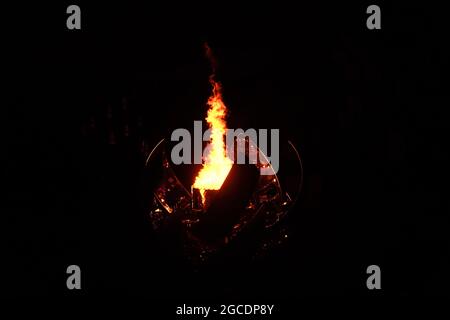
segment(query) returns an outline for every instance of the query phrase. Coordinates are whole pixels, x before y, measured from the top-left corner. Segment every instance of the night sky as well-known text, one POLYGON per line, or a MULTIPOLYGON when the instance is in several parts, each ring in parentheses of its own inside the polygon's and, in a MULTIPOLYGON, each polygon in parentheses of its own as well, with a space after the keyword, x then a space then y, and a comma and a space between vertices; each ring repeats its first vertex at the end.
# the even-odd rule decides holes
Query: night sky
POLYGON ((366 29, 367 5, 298 3, 298 7, 220 3, 203 7, 186 4, 157 5, 107 4, 98 7, 81 1, 82 30, 66 30, 67 3, 6 6, 2 19, 3 135, 3 174, 2 229, 6 231, 6 252, 1 290, 4 295, 141 295, 167 299, 297 299, 304 296, 329 295, 397 296, 446 294, 449 283, 448 157, 447 124, 449 51, 443 10, 424 2, 421 6, 381 4, 382 30, 366 29), (259 261, 246 260, 196 271, 156 238, 142 204, 148 196, 141 189, 145 158, 156 142, 176 128, 191 128, 194 120, 204 119, 210 88, 208 78, 212 70, 203 48, 207 41, 218 62, 216 79, 222 83, 224 99, 229 109, 229 126, 240 128, 279 128, 283 139, 289 139, 298 147, 304 164, 304 184, 300 198, 285 220, 293 235, 288 242, 259 261), (75 263, 82 269, 82 291, 66 290, 66 268, 75 263), (366 268, 373 263, 381 267, 382 291, 366 289, 366 268))

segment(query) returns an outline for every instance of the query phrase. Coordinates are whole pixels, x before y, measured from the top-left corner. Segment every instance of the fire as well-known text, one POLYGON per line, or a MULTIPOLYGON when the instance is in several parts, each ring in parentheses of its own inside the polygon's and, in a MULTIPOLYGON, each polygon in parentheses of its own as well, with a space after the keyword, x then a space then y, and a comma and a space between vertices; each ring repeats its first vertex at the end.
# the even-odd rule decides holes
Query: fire
MULTIPOLYGON (((199 189, 204 204, 205 200, 205 194, 206 190, 219 190, 227 176, 231 168, 233 163, 231 159, 227 157, 225 144, 226 122, 225 118, 227 110, 222 98, 221 85, 214 80, 214 72, 210 77, 210 82, 212 86, 212 93, 207 102, 209 108, 207 112, 206 120, 211 131, 210 141, 206 147, 207 153, 204 157, 204 161, 203 166, 196 178, 193 187, 199 189)), ((211 56, 209 47, 206 46, 207 53, 213 63, 214 70, 214 61, 211 56)))

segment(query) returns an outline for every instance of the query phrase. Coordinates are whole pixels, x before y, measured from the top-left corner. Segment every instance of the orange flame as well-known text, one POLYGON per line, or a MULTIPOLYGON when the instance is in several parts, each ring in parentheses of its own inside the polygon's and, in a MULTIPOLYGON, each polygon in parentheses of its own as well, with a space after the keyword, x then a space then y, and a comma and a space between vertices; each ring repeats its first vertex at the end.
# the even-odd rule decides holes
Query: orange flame
MULTIPOLYGON (((214 73, 210 77, 210 82, 213 88, 212 94, 209 98, 207 103, 209 107, 207 114, 206 120, 211 130, 210 143, 206 146, 209 150, 205 156, 203 166, 196 178, 193 187, 199 189, 204 204, 205 201, 205 194, 206 190, 219 190, 227 176, 233 164, 232 160, 226 156, 225 140, 224 139, 226 131, 226 120, 225 120, 227 109, 222 99, 221 87, 219 83, 214 80, 214 73)), ((211 55, 210 49, 206 45, 207 54, 210 58, 213 64, 213 69, 215 69, 214 61, 211 55)))

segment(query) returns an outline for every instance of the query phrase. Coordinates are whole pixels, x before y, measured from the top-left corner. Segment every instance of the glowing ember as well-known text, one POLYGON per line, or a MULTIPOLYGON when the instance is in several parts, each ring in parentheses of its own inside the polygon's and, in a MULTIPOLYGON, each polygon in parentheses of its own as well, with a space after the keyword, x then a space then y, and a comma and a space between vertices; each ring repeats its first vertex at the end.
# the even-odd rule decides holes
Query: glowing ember
MULTIPOLYGON (((214 80, 214 73, 210 78, 210 82, 213 87, 212 94, 209 98, 207 103, 209 107, 207 114, 206 120, 211 130, 211 138, 206 148, 207 152, 204 157, 204 161, 203 166, 196 178, 193 187, 199 189, 202 197, 202 202, 205 203, 205 190, 219 190, 227 176, 232 166, 232 160, 226 156, 225 138, 226 128, 226 122, 225 118, 227 109, 222 99, 221 88, 220 84, 214 80)), ((211 56, 209 47, 206 47, 207 53, 213 64, 214 70, 214 62, 211 56)))

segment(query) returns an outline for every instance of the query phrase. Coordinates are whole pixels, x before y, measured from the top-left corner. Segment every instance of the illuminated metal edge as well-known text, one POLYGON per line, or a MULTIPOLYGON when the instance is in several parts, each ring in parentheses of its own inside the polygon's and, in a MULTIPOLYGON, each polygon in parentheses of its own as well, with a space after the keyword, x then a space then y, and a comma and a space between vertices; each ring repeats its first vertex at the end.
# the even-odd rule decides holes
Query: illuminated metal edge
POLYGON ((159 152, 161 152, 162 158, 162 163, 160 163, 163 169, 163 176, 157 188, 153 192, 153 203, 151 204, 150 217, 152 224, 154 230, 158 230, 169 216, 174 214, 185 216, 189 213, 191 204, 192 198, 190 193, 179 180, 170 164, 163 147, 164 139, 161 139, 158 143, 152 150, 147 158, 145 166, 148 166, 151 159, 154 156, 159 152))
MULTIPOLYGON (((152 158, 161 152, 162 157, 163 177, 159 185, 153 193, 153 200, 150 210, 150 219, 154 230, 158 230, 167 218, 176 215, 186 227, 186 240, 185 249, 188 255, 196 261, 202 261, 218 249, 217 245, 212 246, 204 243, 190 232, 190 226, 199 221, 198 213, 192 211, 192 195, 179 180, 169 162, 164 145, 165 139, 161 139, 146 159, 146 167, 152 158)), ((242 230, 258 215, 263 215, 264 225, 266 229, 272 228, 280 222, 297 200, 303 184, 303 171, 302 162, 299 153, 291 141, 288 141, 300 164, 300 182, 296 194, 283 193, 279 179, 277 175, 269 164, 273 174, 269 175, 260 175, 255 190, 238 223, 235 224, 229 236, 224 239, 222 245, 225 245, 237 237, 242 230)), ((263 240, 262 251, 274 246, 274 241, 270 236, 263 240)), ((281 234, 275 238, 287 239, 287 234, 284 228, 277 231, 281 234)), ((260 169, 263 164, 257 162, 256 166, 260 169)), ((256 150, 265 157, 267 162, 266 156, 258 149, 256 150)), ((281 242, 277 239, 276 244, 281 242)))
POLYGON ((276 222, 270 226, 271 228, 271 232, 266 232, 260 241, 261 244, 253 256, 255 259, 264 257, 269 252, 273 249, 278 247, 284 244, 288 239, 290 235, 289 226, 285 223, 281 223, 283 218, 298 200, 303 186, 303 165, 302 160, 298 151, 294 144, 289 140, 288 141, 289 145, 293 151, 299 164, 300 178, 297 189, 292 195, 286 194, 289 199, 290 203, 287 209, 281 214, 276 216, 278 217, 276 222))

